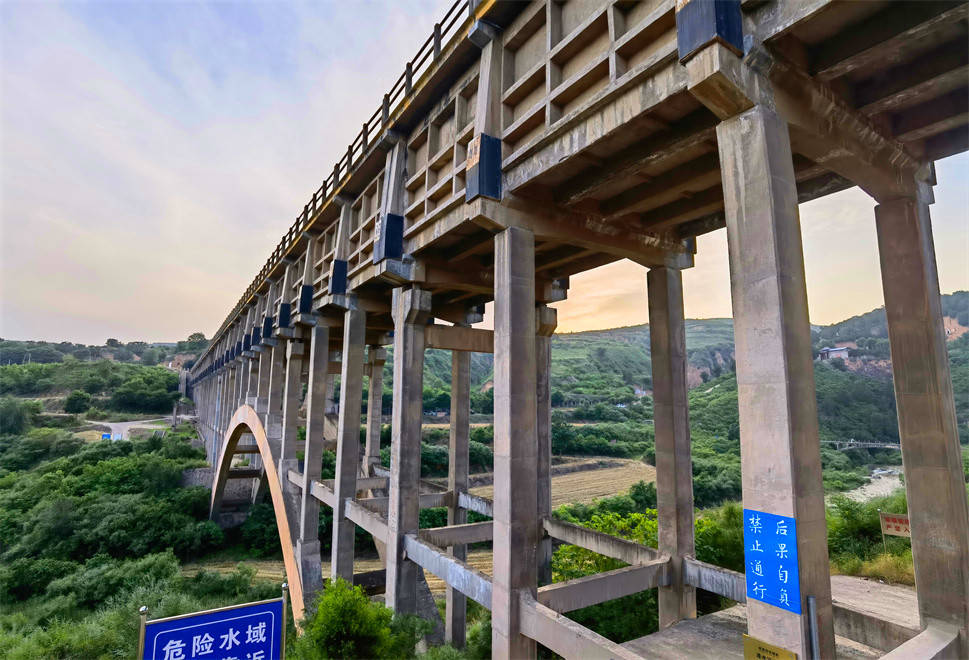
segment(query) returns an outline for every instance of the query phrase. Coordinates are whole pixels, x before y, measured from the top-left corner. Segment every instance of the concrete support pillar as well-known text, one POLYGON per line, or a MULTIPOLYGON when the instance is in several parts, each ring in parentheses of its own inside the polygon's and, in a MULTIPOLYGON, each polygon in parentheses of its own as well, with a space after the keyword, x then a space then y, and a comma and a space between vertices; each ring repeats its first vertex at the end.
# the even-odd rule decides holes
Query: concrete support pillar
POLYGON ((368 350, 368 393, 366 439, 363 473, 367 476, 372 476, 372 466, 380 465, 380 439, 382 428, 383 371, 386 359, 386 350, 379 346, 370 346, 368 350))
POLYGON ((277 462, 281 455, 281 447, 283 439, 282 414, 283 410, 283 397, 286 381, 286 355, 290 341, 286 339, 277 339, 271 349, 266 349, 270 354, 268 384, 266 395, 267 408, 263 417, 263 421, 274 456, 277 462))
POLYGON ((284 385, 282 395, 282 417, 283 439, 281 446, 280 460, 297 459, 297 454, 300 449, 298 445, 298 414, 301 404, 303 384, 302 377, 305 345, 302 341, 295 340, 286 342, 286 363, 284 385))
POLYGON ((257 363, 257 376, 255 386, 255 403, 254 407, 257 413, 263 418, 268 411, 268 400, 272 367, 272 352, 275 346, 271 345, 277 343, 272 339, 264 339, 262 344, 259 348, 257 363))
MULTIPOLYGON (((470 414, 470 353, 465 351, 452 351, 451 396, 449 447, 448 490, 455 495, 448 509, 448 526, 467 523, 467 511, 457 505, 457 493, 468 491, 470 414)), ((445 636, 447 641, 458 648, 463 648, 466 640, 466 596, 448 585, 446 592, 445 636)), ((449 553, 463 561, 467 556, 466 545, 450 546, 449 553)))
MULTIPOLYGON (((539 305, 536 309, 536 425, 537 449, 537 508, 539 519, 551 516, 551 394, 550 381, 551 359, 551 337, 557 325, 557 315, 556 310, 546 305, 539 305)), ((539 540, 537 555, 538 585, 551 584, 552 538, 546 537, 539 540)))
POLYGON ((329 328, 321 322, 310 330, 309 369, 307 399, 307 418, 304 448, 304 466, 300 510, 299 538, 297 544, 297 557, 299 561, 304 597, 310 595, 322 587, 319 533, 319 502, 310 492, 312 482, 321 478, 323 439, 324 409, 327 397, 326 389, 329 347, 329 328))
POLYGON ((683 583, 683 557, 694 555, 694 516, 688 398, 682 276, 679 270, 665 267, 650 269, 647 276, 655 438, 658 535, 658 550, 671 557, 671 585, 658 588, 659 628, 665 628, 683 619, 696 617, 696 589, 683 583))
POLYGON ((340 577, 352 582, 354 570, 354 540, 355 524, 344 516, 344 500, 355 498, 357 474, 360 468, 360 439, 362 392, 366 322, 366 312, 356 309, 349 309, 345 312, 341 380, 341 388, 337 443, 336 470, 334 488, 336 506, 333 512, 333 526, 331 568, 331 578, 340 577))
POLYGON ((417 575, 420 567, 404 558, 404 535, 418 531, 420 471, 420 450, 422 411, 423 359, 425 345, 425 327, 431 308, 431 293, 415 287, 410 289, 395 289, 393 299, 394 337, 393 419, 392 424, 391 466, 389 494, 385 603, 399 613, 415 613, 417 608, 417 575))
POLYGON ((236 375, 234 410, 245 404, 245 400, 249 367, 248 366, 249 359, 241 355, 237 360, 236 375))
POLYGON ((298 470, 298 411, 301 403, 302 385, 301 376, 304 346, 300 340, 286 341, 286 355, 284 385, 282 396, 282 434, 277 471, 280 479, 290 528, 293 546, 295 547, 299 538, 300 507, 301 503, 300 489, 288 479, 289 470, 298 470))
POLYGON ((228 385, 226 389, 224 410, 222 424, 223 430, 227 430, 229 423, 234 412, 238 406, 235 398, 237 374, 238 370, 234 363, 230 363, 226 369, 228 376, 228 385))
POLYGON ((751 598, 747 603, 749 635, 796 652, 800 658, 811 657, 811 635, 809 627, 807 597, 816 597, 819 657, 834 657, 834 639, 815 389, 796 186, 787 125, 767 107, 756 106, 717 125, 725 205, 736 351, 744 508, 795 518, 800 596, 800 615, 751 598))
POLYGON ((911 540, 920 617, 923 628, 933 622, 943 622, 962 630, 958 657, 969 657, 969 515, 941 306, 936 260, 928 205, 929 191, 924 191, 922 199, 898 199, 878 205, 875 210, 881 266, 908 505, 912 536, 911 540))
POLYGON ((537 469, 536 413, 534 235, 528 230, 511 226, 497 235, 495 241, 494 374, 494 550, 492 608, 492 651, 495 658, 521 658, 536 657, 536 643, 520 633, 519 601, 521 592, 528 590, 534 596, 537 590, 537 545, 540 535, 535 480, 537 469))

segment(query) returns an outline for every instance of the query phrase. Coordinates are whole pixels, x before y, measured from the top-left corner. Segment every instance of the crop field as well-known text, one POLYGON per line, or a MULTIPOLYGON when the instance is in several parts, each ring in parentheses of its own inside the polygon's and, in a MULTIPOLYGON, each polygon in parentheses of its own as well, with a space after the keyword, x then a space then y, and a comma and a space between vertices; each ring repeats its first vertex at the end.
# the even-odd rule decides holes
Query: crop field
MULTIPOLYGON (((610 464, 621 463, 619 467, 610 467, 552 476, 552 508, 571 503, 591 503, 594 499, 615 495, 626 491, 639 480, 650 482, 655 481, 655 468, 639 460, 610 458, 610 464)), ((470 493, 493 499, 493 486, 482 486, 471 489, 470 493)))

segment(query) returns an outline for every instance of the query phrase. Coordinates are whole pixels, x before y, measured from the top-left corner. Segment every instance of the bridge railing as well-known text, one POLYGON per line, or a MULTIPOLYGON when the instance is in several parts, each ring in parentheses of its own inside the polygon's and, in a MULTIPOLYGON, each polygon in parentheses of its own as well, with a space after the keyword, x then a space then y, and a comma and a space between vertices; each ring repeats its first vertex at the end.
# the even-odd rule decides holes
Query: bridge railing
MULTIPOLYGON (((236 305, 226 318, 213 338, 212 347, 225 330, 231 321, 256 292, 268 275, 272 272, 313 219, 353 170, 353 166, 365 155, 370 147, 388 128, 392 116, 401 109, 404 102, 414 89, 414 81, 427 74, 441 54, 444 46, 461 35, 461 16, 470 14, 476 3, 472 0, 455 0, 439 23, 435 25, 432 33, 421 46, 414 58, 406 63, 404 71, 385 95, 381 104, 363 124, 361 130, 352 141, 331 172, 312 195, 236 305)), ((207 355, 203 354, 199 361, 200 366, 207 355)))

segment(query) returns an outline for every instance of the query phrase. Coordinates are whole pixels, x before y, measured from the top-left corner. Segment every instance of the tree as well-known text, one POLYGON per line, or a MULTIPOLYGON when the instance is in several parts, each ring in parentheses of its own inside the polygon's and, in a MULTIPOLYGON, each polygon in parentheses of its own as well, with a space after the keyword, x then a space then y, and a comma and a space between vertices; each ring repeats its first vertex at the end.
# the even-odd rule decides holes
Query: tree
POLYGON ((120 347, 120 343, 117 339, 113 338, 108 338, 105 343, 105 345, 109 347, 116 348, 120 347))
POLYGON ((69 394, 65 400, 64 408, 65 412, 74 414, 77 413, 82 413, 88 410, 91 405, 91 395, 84 391, 80 390, 74 390, 69 394))
POLYGON ((160 357, 160 351, 155 348, 145 350, 141 355, 143 365, 153 366, 158 364, 160 357))
POLYGON ((207 341, 204 333, 200 332, 194 332, 188 336, 187 341, 190 342, 203 342, 207 341))

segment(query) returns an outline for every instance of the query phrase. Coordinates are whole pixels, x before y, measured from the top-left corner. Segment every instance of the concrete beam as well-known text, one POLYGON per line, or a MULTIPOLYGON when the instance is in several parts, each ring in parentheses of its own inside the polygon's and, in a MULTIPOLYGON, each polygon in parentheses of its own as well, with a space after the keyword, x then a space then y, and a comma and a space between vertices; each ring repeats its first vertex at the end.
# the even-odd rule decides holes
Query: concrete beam
POLYGON ((455 558, 418 539, 414 534, 407 534, 405 538, 405 549, 409 559, 417 565, 437 576, 469 598, 489 609, 492 607, 492 584, 490 578, 455 558))
POLYGON ((470 494, 466 492, 458 492, 458 504, 461 508, 478 513, 485 516, 492 517, 494 516, 492 500, 475 495, 470 494))
POLYGON ((643 565, 631 566, 541 587, 538 591, 538 602, 559 613, 571 611, 641 592, 653 588, 669 585, 669 558, 664 557, 643 565))
POLYGON ((388 527, 386 519, 379 514, 371 511, 354 500, 349 499, 344 502, 344 516, 365 530, 373 536, 376 542, 385 542, 388 538, 388 527))
POLYGON ((527 593, 521 593, 519 605, 521 632, 564 658, 574 658, 612 660, 642 660, 637 654, 586 628, 536 601, 534 597, 527 593))
POLYGON ((931 624, 916 636, 883 656, 883 660, 908 660, 914 658, 922 660, 945 660, 958 657, 965 657, 960 651, 959 629, 955 627, 936 622, 931 624))
POLYGON ((661 556, 657 549, 567 522, 551 518, 543 521, 544 529, 551 537, 572 545, 578 546, 599 554, 625 562, 629 564, 638 565, 646 564, 655 560, 661 556))
POLYGON ((605 225, 593 216, 566 211, 547 204, 539 203, 506 194, 500 205, 492 200, 480 198, 470 205, 472 217, 479 217, 498 226, 523 228, 530 231, 540 240, 556 240, 615 256, 629 259, 646 266, 676 265, 687 267, 692 264, 692 253, 684 242, 638 230, 625 229, 611 225, 605 225))
POLYGON ((684 583, 741 603, 746 602, 746 580, 744 574, 688 557, 683 560, 683 579, 684 583))
POLYGON ((867 613, 839 603, 836 600, 833 604, 833 617, 835 634, 882 651, 891 651, 919 634, 920 630, 907 627, 897 623, 877 618, 867 613))
POLYGON ((436 324, 427 326, 425 331, 426 347, 455 351, 487 353, 493 353, 493 331, 484 329, 459 326, 448 326, 436 324))
MULTIPOLYGON (((428 508, 435 508, 447 505, 451 498, 450 493, 446 492, 438 492, 436 493, 424 493, 419 496, 419 508, 423 509, 428 508)), ((356 500, 359 503, 370 510, 381 513, 387 513, 390 499, 389 497, 372 497, 370 498, 360 498, 356 500)))
POLYGON ((492 540, 493 536, 492 521, 475 523, 455 524, 443 527, 424 529, 419 530, 418 537, 423 541, 442 548, 458 545, 463 545, 492 540))

